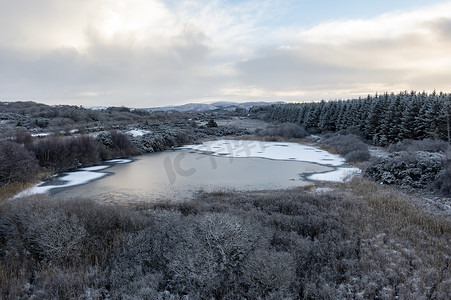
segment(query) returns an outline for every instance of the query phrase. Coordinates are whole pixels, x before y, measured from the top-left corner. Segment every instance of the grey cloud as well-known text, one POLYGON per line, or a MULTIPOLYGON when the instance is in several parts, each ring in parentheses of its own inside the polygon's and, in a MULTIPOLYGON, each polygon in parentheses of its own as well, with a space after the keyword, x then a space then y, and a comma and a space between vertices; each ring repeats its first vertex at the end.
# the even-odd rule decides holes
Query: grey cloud
POLYGON ((137 103, 141 101, 165 101, 170 104, 188 100, 187 97, 195 97, 194 95, 210 94, 220 80, 207 72, 206 63, 209 53, 209 49, 205 44, 206 39, 202 32, 194 28, 187 26, 162 49, 160 45, 150 46, 142 46, 131 43, 115 43, 103 40, 91 33, 88 39, 89 45, 85 51, 80 51, 74 48, 61 47, 45 53, 35 60, 30 60, 7 49, 0 49, 0 77, 2 81, 0 85, 1 96, 22 99, 54 97, 82 98, 86 92, 94 92, 99 94, 95 101, 124 101, 124 99, 133 99, 137 103))
POLYGON ((449 18, 442 18, 437 20, 433 22, 429 22, 425 24, 427 27, 431 29, 432 33, 435 34, 437 39, 441 39, 443 41, 451 42, 451 17, 449 18))
POLYGON ((353 83, 376 82, 382 79, 392 78, 400 75, 398 71, 394 69, 388 72, 380 68, 370 68, 366 65, 356 65, 349 61, 349 56, 344 54, 340 51, 320 49, 316 52, 313 46, 304 46, 309 50, 300 48, 282 49, 269 54, 269 55, 237 64, 241 80, 247 84, 268 88, 279 89, 303 89, 318 88, 318 86, 328 86, 343 85, 353 83))

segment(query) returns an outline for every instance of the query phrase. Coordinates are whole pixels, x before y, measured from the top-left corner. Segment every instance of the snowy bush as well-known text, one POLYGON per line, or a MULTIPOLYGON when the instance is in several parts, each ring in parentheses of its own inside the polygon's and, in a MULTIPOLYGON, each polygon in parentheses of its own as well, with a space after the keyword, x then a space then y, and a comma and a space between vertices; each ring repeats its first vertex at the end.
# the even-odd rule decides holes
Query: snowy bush
POLYGON ((440 140, 427 139, 421 140, 410 140, 408 139, 389 146, 388 150, 393 153, 394 152, 399 152, 403 151, 412 152, 420 151, 431 152, 445 153, 450 150, 450 146, 447 142, 440 140))
POLYGON ((420 151, 412 153, 404 152, 396 152, 384 157, 376 158, 365 171, 366 175, 384 184, 394 184, 407 187, 421 188, 425 188, 435 180, 443 169, 446 158, 444 154, 420 151))
POLYGON ((368 161, 370 158, 370 154, 368 150, 355 150, 357 151, 352 151, 345 155, 344 158, 349 162, 359 162, 368 161))
POLYGON ((370 154, 367 145, 358 137, 354 135, 332 135, 323 140, 322 143, 332 148, 341 155, 345 157, 348 162, 359 162, 366 161, 370 158, 370 154))
POLYGON ((83 135, 76 137, 52 137, 36 140, 32 143, 27 145, 27 148, 33 152, 42 167, 50 168, 56 171, 64 171, 83 166, 89 166, 95 164, 101 160, 100 154, 101 146, 93 137, 83 135))
POLYGON ((436 179, 431 185, 432 189, 442 195, 447 197, 451 197, 451 163, 448 163, 447 167, 440 173, 436 179))
POLYGON ((16 143, 7 141, 0 141, 0 186, 16 182, 26 182, 34 178, 38 169, 38 164, 36 159, 33 154, 22 146, 16 143))
POLYGON ((114 157, 125 157, 133 155, 136 155, 140 153, 139 149, 136 146, 130 139, 127 135, 115 130, 107 132, 103 132, 97 135, 97 140, 104 145, 107 149, 111 151, 111 155, 114 157))

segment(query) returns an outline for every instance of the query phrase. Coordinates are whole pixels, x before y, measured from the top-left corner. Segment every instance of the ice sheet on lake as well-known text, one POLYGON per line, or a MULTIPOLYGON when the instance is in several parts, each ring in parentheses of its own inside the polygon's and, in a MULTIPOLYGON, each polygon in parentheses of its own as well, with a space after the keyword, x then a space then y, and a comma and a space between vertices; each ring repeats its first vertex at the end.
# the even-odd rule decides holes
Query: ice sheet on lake
POLYGON ((180 147, 184 149, 189 149, 201 152, 205 152, 214 155, 229 157, 255 157, 279 160, 287 160, 309 162, 330 166, 340 166, 345 164, 345 159, 337 155, 332 154, 324 150, 310 146, 295 143, 285 142, 247 141, 249 140, 216 140, 197 145, 191 145, 180 147))
POLYGON ((93 180, 101 178, 107 175, 107 173, 96 172, 88 171, 77 171, 73 172, 63 173, 66 174, 58 179, 64 182, 60 185, 43 185, 44 183, 39 184, 16 195, 14 198, 17 198, 31 195, 36 194, 48 193, 51 189, 56 188, 63 188, 78 185, 84 184, 93 180))
POLYGON ((65 172, 63 176, 59 177, 56 179, 62 183, 60 184, 46 184, 42 182, 33 187, 21 192, 13 197, 16 198, 35 194, 48 193, 51 189, 58 188, 64 188, 84 184, 94 180, 100 179, 108 174, 104 172, 97 172, 106 169, 110 167, 114 164, 123 164, 132 162, 134 160, 128 159, 113 159, 111 160, 105 161, 106 165, 93 166, 81 168, 76 171, 72 172, 65 172))
POLYGON ((357 168, 347 166, 344 158, 338 155, 332 154, 324 150, 314 147, 297 143, 283 142, 249 141, 247 140, 219 140, 206 142, 198 145, 189 145, 180 148, 187 149, 218 156, 231 157, 254 157, 278 160, 283 160, 309 162, 327 166, 336 167, 333 171, 322 173, 313 174, 307 177, 307 179, 321 181, 342 182, 351 176, 362 172, 357 168))

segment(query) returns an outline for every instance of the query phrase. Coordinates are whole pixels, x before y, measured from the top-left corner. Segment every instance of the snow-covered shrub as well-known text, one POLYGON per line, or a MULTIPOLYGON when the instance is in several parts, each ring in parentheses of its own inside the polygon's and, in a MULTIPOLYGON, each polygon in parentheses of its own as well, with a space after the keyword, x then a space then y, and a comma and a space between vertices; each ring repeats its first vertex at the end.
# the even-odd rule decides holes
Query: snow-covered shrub
POLYGON ((290 253, 286 252, 267 251, 263 250, 257 250, 250 255, 246 260, 243 266, 243 271, 244 283, 250 287, 247 299, 260 299, 264 297, 277 296, 273 299, 285 299, 287 294, 291 294, 294 287, 296 276, 296 265, 294 257, 290 253))
POLYGON ((450 145, 446 142, 442 140, 425 139, 423 140, 411 140, 407 139, 402 141, 395 144, 390 145, 388 149, 390 153, 391 152, 399 152, 403 151, 412 152, 420 151, 431 152, 445 153, 450 150, 450 145))
POLYGON ((7 141, 0 141, 0 186, 16 182, 25 182, 34 178, 38 169, 38 164, 36 159, 33 154, 22 146, 16 143, 7 141))
POLYGON ((107 149, 111 151, 111 155, 114 157, 123 157, 140 154, 140 150, 136 146, 130 139, 128 135, 122 133, 114 130, 107 132, 103 132, 97 135, 97 140, 107 147, 107 149))
POLYGON ((451 197, 451 163, 448 163, 447 167, 440 173, 436 179, 431 185, 432 189, 442 195, 447 197, 451 197))
POLYGON ((350 134, 348 135, 333 135, 329 137, 322 141, 322 143, 332 148, 349 162, 358 162, 367 161, 370 157, 368 146, 358 137, 354 135, 350 134))
POLYGON ((170 249, 160 249, 160 243, 159 232, 150 226, 140 231, 128 233, 124 235, 118 248, 114 250, 114 255, 110 265, 111 272, 109 274, 108 279, 112 287, 110 292, 113 297, 119 299, 138 297, 143 294, 149 297, 156 298, 158 287, 162 282, 163 276, 160 274, 161 266, 167 263, 164 257, 164 253, 170 249))
POLYGON ((344 156, 347 162, 359 162, 368 161, 370 158, 370 154, 368 150, 368 149, 366 150, 362 150, 352 151, 347 154, 344 156))
POLYGON ((56 171, 64 171, 78 167, 94 165, 101 160, 100 154, 101 146, 95 139, 89 136, 81 135, 83 136, 71 137, 52 137, 36 140, 32 143, 27 145, 27 148, 33 152, 42 167, 50 168, 56 171))
POLYGON ((196 292, 199 298, 210 298, 221 299, 229 292, 245 258, 261 243, 259 231, 248 222, 240 217, 222 213, 207 213, 200 216, 189 216, 186 220, 185 227, 180 229, 178 245, 173 251, 169 265, 169 270, 173 275, 174 291, 181 292, 196 292))
MULTIPOLYGON (((11 204, 5 214, 0 230, 2 234, 15 234, 14 238, 18 239, 15 244, 19 241, 24 246, 24 250, 35 257, 48 261, 63 263, 70 262, 75 262, 81 255, 86 231, 83 224, 75 214, 69 213, 59 208, 51 201, 45 197, 40 197, 38 202, 31 199, 24 199, 11 204)), ((8 250, 14 252, 12 248, 8 250)))
POLYGON ((415 152, 398 152, 392 153, 385 157, 375 158, 370 165, 365 171, 366 175, 384 184, 394 184, 402 186, 418 188, 425 188, 435 180, 444 167, 445 160, 446 158, 444 154, 421 151, 415 152))

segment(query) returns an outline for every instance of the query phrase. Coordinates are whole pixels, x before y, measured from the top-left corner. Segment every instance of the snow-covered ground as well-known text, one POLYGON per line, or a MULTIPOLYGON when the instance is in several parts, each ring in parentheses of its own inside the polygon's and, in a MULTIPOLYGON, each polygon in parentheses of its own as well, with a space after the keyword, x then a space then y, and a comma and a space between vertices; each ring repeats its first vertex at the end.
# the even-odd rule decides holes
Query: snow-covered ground
POLYGON ((142 136, 145 134, 150 133, 150 131, 138 129, 132 129, 134 130, 130 130, 125 133, 132 135, 133 137, 137 137, 142 136))
POLYGON ((360 169, 351 167, 340 167, 336 169, 336 170, 328 172, 322 173, 316 173, 311 175, 306 178, 310 180, 322 181, 337 182, 341 182, 345 181, 350 178, 354 175, 361 173, 360 169))
POLYGON ((45 133, 35 133, 31 134, 32 137, 36 137, 40 138, 49 136, 50 135, 52 134, 48 132, 43 132, 45 133))
POLYGON ((249 141, 250 140, 219 140, 215 141, 210 141, 197 145, 188 145, 181 148, 217 156, 232 157, 254 157, 278 160, 298 161, 315 163, 328 166, 335 167, 335 170, 329 172, 312 174, 306 178, 310 180, 341 182, 353 175, 360 173, 360 169, 348 166, 344 158, 338 155, 332 154, 324 150, 310 146, 297 143, 283 142, 249 141))
POLYGON ((58 188, 68 187, 83 184, 103 177, 107 175, 107 173, 96 172, 90 171, 77 171, 73 172, 62 173, 65 175, 57 179, 62 181, 62 184, 54 185, 46 185, 42 181, 41 183, 18 194, 13 198, 15 198, 33 195, 33 194, 37 194, 48 193, 51 189, 58 188))

